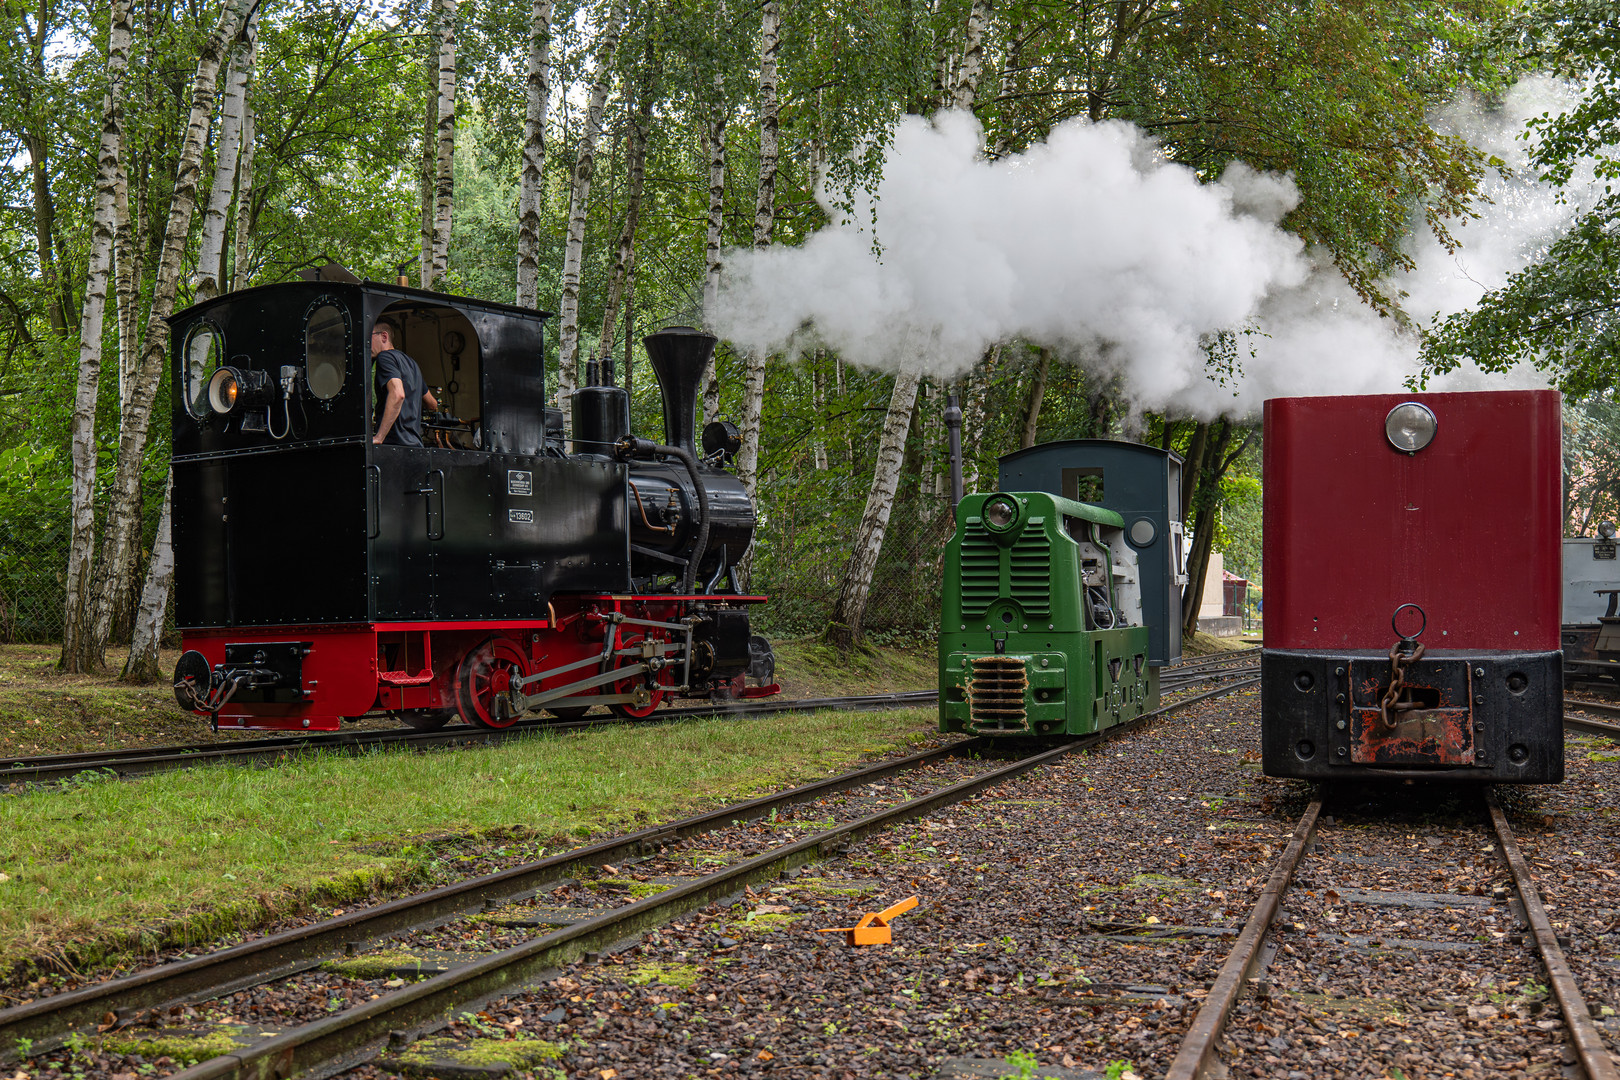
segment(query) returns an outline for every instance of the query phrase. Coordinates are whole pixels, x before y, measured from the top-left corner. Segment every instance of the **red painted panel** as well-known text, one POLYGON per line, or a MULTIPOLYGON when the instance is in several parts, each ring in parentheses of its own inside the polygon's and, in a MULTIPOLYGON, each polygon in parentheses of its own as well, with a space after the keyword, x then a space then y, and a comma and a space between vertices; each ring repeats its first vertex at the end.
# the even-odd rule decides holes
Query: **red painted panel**
POLYGON ((1386 649, 1396 639, 1389 624, 1396 607, 1409 602, 1421 605, 1429 621, 1421 640, 1430 649, 1549 651, 1559 648, 1561 560, 1561 399, 1555 391, 1486 392, 1271 399, 1264 404, 1264 638, 1271 649, 1386 649), (1393 448, 1383 434, 1386 414, 1403 401, 1418 401, 1434 411, 1439 425, 1431 445, 1411 455, 1393 448))

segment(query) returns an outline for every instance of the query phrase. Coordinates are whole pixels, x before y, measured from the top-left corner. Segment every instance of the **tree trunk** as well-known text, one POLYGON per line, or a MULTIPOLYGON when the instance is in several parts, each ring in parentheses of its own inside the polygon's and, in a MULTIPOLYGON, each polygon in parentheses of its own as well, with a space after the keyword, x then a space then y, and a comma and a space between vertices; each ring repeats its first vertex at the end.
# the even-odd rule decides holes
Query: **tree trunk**
POLYGON ((1199 421, 1195 426, 1183 464, 1181 498, 1180 504, 1184 518, 1190 527, 1194 492, 1197 486, 1199 474, 1203 467, 1211 426, 1209 422, 1199 421))
POLYGON ((639 223, 645 176, 645 148, 652 121, 650 93, 643 93, 637 113, 631 120, 626 153, 626 163, 628 175, 626 213, 618 242, 615 264, 610 277, 599 344, 598 357, 601 363, 611 362, 617 318, 620 306, 625 300, 635 261, 635 239, 639 223))
POLYGON ((168 334, 167 319, 174 309, 187 242, 195 213, 198 183, 215 100, 215 86, 226 47, 257 0, 227 0, 219 21, 202 46, 191 90, 191 107, 182 145, 142 346, 121 416, 119 454, 113 483, 101 561, 102 572, 97 595, 91 648, 102 653, 115 622, 125 622, 137 567, 140 512, 140 480, 153 402, 163 369, 168 334))
POLYGON ((611 78, 611 70, 624 14, 623 0, 614 0, 599 44, 595 71, 585 119, 585 128, 580 139, 573 173, 559 308, 559 369, 558 404, 564 407, 565 418, 570 414, 565 403, 577 385, 580 280, 588 204, 595 164, 596 146, 611 78))
POLYGON ((234 290, 245 288, 250 282, 251 239, 254 222, 252 209, 254 176, 253 167, 256 121, 251 99, 246 99, 243 104, 242 132, 241 136, 242 148, 239 161, 237 185, 237 207, 230 288, 234 290))
POLYGON ((47 310, 52 331, 59 339, 66 337, 67 319, 67 307, 64 303, 54 247, 54 201, 51 191, 47 149, 44 141, 29 134, 23 137, 22 141, 30 156, 33 195, 37 256, 46 293, 50 297, 47 310))
MULTIPOLYGON (((755 248, 765 248, 771 244, 774 227, 775 189, 779 148, 779 88, 778 57, 780 46, 780 16, 778 0, 764 0, 761 22, 759 93, 760 127, 759 172, 753 238, 755 248)), ((750 496, 756 494, 767 356, 751 352, 746 357, 741 431, 742 447, 737 456, 738 475, 750 496)))
POLYGON ((516 304, 528 308, 538 308, 539 258, 545 153, 545 128, 550 89, 550 50, 554 0, 533 0, 531 18, 526 88, 524 140, 520 178, 516 304))
POLYGON ((426 289, 437 290, 443 289, 453 213, 453 169, 457 100, 457 76, 455 54, 455 26, 459 0, 437 0, 439 10, 436 31, 439 44, 438 55, 436 153, 430 265, 426 289))
MULTIPOLYGON (((705 253, 705 275, 703 299, 705 328, 712 330, 712 314, 716 307, 722 266, 720 254, 723 240, 724 187, 726 164, 725 140, 727 121, 723 105, 715 105, 715 114, 706 122, 704 130, 704 144, 708 160, 708 199, 705 253)), ((712 354, 705 367, 702 382, 703 417, 705 424, 717 419, 720 410, 717 370, 717 355, 712 354)))
POLYGON ((1197 515, 1195 520, 1187 513, 1192 525, 1194 544, 1188 564, 1189 580, 1183 595, 1183 612, 1184 632, 1190 634, 1196 631, 1198 624, 1198 610, 1204 589, 1220 503, 1220 483, 1230 466, 1247 447, 1253 436, 1252 430, 1236 451, 1228 454, 1235 432, 1231 421, 1219 421, 1219 433, 1212 432, 1212 425, 1200 425, 1205 431, 1205 445, 1200 454, 1201 462, 1196 471, 1197 487, 1193 494, 1196 504, 1197 515))
POLYGON ((122 170, 122 110, 132 33, 128 0, 113 0, 109 16, 108 89, 103 101, 103 116, 87 276, 80 322, 79 366, 71 434, 72 485, 70 546, 65 580, 66 590, 62 651, 58 667, 67 672, 82 673, 103 667, 104 658, 95 647, 93 631, 95 486, 98 459, 95 437, 96 408, 102 364, 103 328, 108 286, 117 235, 116 192, 122 170))
POLYGON ((962 403, 963 489, 965 493, 976 491, 978 486, 979 449, 985 445, 984 432, 986 421, 988 387, 993 383, 1002 354, 1002 346, 998 344, 987 350, 980 364, 966 379, 962 403))
POLYGON ((864 616, 868 605, 872 580, 878 561, 898 484, 920 378, 919 372, 903 367, 896 379, 880 440, 872 485, 838 592, 831 619, 824 636, 830 643, 845 649, 857 647, 862 640, 864 616))
POLYGON ((169 593, 174 571, 174 561, 171 533, 172 473, 167 481, 151 559, 133 627, 131 645, 121 676, 125 682, 144 683, 156 682, 163 675, 159 662, 159 650, 169 593))
POLYGON ((985 53, 984 38, 989 23, 992 6, 989 0, 973 0, 965 31, 962 60, 958 70, 951 103, 954 107, 971 110, 974 106, 977 86, 982 74, 985 53))
POLYGON ((245 24, 233 47, 226 77, 216 149, 214 176, 203 217, 197 267, 193 279, 194 299, 200 302, 218 296, 224 276, 224 253, 230 207, 235 189, 244 128, 247 88, 254 62, 258 14, 256 10, 245 24))
POLYGON ((1043 347, 1039 351, 1039 360, 1037 369, 1029 390, 1024 424, 1019 448, 1027 449, 1035 444, 1038 432, 1038 424, 1052 359, 1052 350, 1043 347))
POLYGON ((824 354, 818 349, 811 358, 813 421, 816 426, 816 431, 812 442, 813 461, 816 471, 825 471, 830 467, 826 447, 824 420, 825 389, 824 354))

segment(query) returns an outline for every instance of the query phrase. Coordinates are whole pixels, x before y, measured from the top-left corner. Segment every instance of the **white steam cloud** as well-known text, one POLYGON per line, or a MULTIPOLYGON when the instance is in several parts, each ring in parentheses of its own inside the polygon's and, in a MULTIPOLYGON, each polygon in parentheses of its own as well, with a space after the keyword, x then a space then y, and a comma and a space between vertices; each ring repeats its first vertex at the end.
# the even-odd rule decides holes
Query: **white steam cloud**
MULTIPOLYGON (((1070 121, 1023 154, 989 162, 980 155, 982 132, 971 114, 944 111, 931 122, 911 117, 898 125, 875 193, 857 192, 852 214, 843 214, 821 193, 832 223, 796 247, 730 251, 714 324, 720 334, 743 349, 792 352, 825 345, 856 364, 951 378, 966 372, 990 345, 1019 338, 1050 346, 1093 371, 1116 376, 1135 407, 1204 416, 1248 414, 1270 395, 1393 392, 1417 369, 1417 340, 1365 306, 1331 264, 1277 225, 1300 198, 1292 180, 1235 163, 1216 184, 1200 184, 1189 169, 1165 161, 1149 138, 1128 123, 1070 121), (1238 343, 1239 372, 1222 383, 1209 377, 1202 342, 1214 332, 1248 329, 1238 343)), ((1465 249, 1449 255, 1425 232, 1413 238, 1417 269, 1387 284, 1408 294, 1407 310, 1418 323, 1465 308, 1524 262, 1576 212, 1524 170, 1524 144, 1515 137, 1528 117, 1564 105, 1569 91, 1548 80, 1525 81, 1491 116, 1470 105, 1453 107, 1438 121, 1520 171, 1487 183, 1483 218, 1457 230, 1465 249)), ((1488 377, 1470 370, 1446 379, 1451 388, 1543 384, 1537 372, 1488 377)))

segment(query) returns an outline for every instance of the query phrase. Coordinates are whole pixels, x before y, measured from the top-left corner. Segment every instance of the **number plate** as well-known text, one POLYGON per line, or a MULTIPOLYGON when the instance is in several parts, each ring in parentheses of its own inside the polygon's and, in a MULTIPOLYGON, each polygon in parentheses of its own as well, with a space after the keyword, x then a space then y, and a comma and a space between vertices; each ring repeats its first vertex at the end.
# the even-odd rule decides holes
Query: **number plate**
POLYGON ((1594 543, 1593 556, 1594 560, 1616 560, 1617 544, 1615 540, 1600 540, 1594 543))

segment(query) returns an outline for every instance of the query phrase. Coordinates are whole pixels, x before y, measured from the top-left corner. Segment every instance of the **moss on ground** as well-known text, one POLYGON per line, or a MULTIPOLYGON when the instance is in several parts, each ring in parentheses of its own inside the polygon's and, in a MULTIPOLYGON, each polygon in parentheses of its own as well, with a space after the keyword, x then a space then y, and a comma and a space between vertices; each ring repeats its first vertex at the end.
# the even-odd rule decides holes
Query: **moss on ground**
POLYGON ((639 986, 648 985, 654 982, 687 990, 691 989, 697 982, 700 976, 700 969, 695 964, 668 964, 648 962, 636 966, 623 980, 631 985, 639 986))
POLYGON ((504 1064, 516 1071, 529 1071, 560 1059, 565 1051, 563 1046, 542 1040, 520 1036, 510 1039, 487 1038, 466 1040, 435 1038, 417 1042, 404 1052, 392 1056, 384 1065, 396 1064, 406 1076, 425 1078, 430 1077, 444 1064, 473 1068, 487 1068, 504 1064))
POLYGON ((644 882, 629 878, 602 878, 586 883, 589 888, 596 888, 602 886, 607 886, 625 889, 634 899, 641 899, 667 890, 671 886, 649 882, 644 882))
POLYGON ((348 958, 329 960, 320 964, 320 970, 356 979, 377 979, 396 974, 399 969, 413 969, 420 971, 422 964, 436 962, 436 958, 425 958, 404 950, 390 950, 348 958))
POLYGON ((226 1055, 246 1045, 248 1040, 233 1037, 241 1034, 242 1028, 222 1028, 204 1035, 160 1034, 143 1036, 108 1034, 99 1040, 101 1051, 121 1055, 138 1055, 151 1061, 164 1056, 187 1065, 226 1055))

